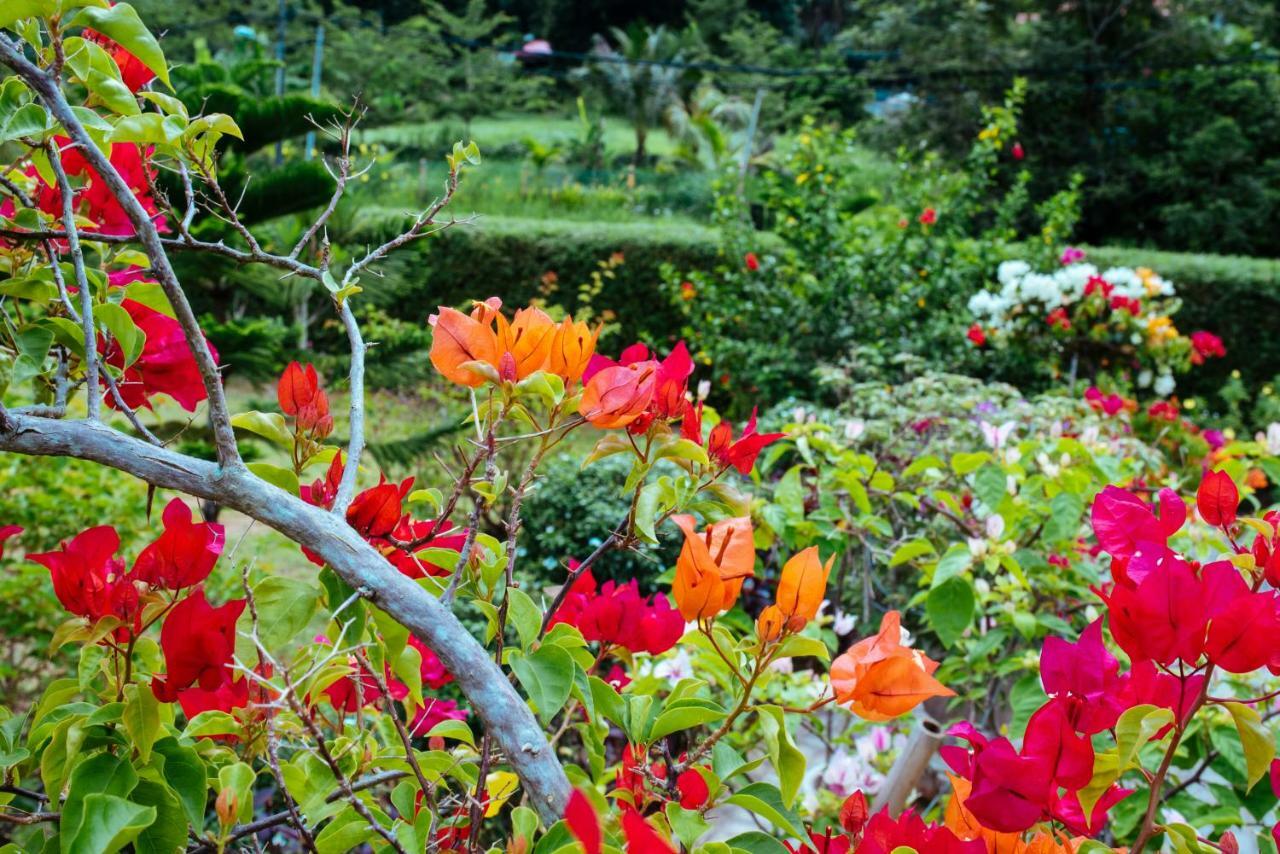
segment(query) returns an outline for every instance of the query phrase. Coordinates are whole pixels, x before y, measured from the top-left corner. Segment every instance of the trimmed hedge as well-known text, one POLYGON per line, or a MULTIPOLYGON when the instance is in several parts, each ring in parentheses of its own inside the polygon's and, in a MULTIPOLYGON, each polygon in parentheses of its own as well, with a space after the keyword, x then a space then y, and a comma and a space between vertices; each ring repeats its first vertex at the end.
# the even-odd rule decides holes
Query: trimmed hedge
MULTIPOLYGON (((508 305, 521 305, 538 296, 572 311, 582 304, 580 289, 615 251, 623 253, 624 263, 610 270, 599 295, 589 299, 597 312, 612 310, 621 326, 610 345, 615 346, 639 339, 657 343, 684 320, 663 291, 660 267, 667 262, 679 270, 710 269, 721 263, 718 234, 714 229, 690 224, 642 223, 598 223, 493 217, 483 217, 474 224, 454 227, 441 237, 419 242, 407 275, 388 276, 388 285, 394 289, 394 302, 385 304, 390 312, 405 319, 422 320, 439 305, 457 305, 471 298, 499 294, 508 305), (557 274, 554 285, 543 282, 548 271, 557 274)), ((405 224, 402 214, 367 209, 357 215, 346 238, 357 243, 375 244, 394 236, 405 224)), ((764 247, 776 245, 777 241, 771 234, 761 242, 764 247)))
POLYGON ((1104 269, 1111 266, 1148 267, 1174 283, 1184 304, 1174 319, 1181 330, 1188 333, 1200 329, 1212 331, 1221 337, 1228 352, 1227 359, 1211 360, 1180 381, 1185 391, 1211 395, 1235 368, 1250 384, 1268 381, 1280 373, 1280 279, 1280 260, 1233 256, 1167 252, 1113 247, 1085 248, 1091 262, 1104 269))

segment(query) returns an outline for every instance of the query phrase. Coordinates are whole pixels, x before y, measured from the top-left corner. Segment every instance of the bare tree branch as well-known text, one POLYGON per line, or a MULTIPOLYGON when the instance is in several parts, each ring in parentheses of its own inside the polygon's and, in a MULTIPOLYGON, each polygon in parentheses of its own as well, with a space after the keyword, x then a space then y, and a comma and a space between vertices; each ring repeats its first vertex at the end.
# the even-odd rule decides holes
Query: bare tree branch
POLYGON ((97 348, 97 335, 94 320, 93 293, 88 284, 78 230, 75 224, 75 196, 61 161, 61 153, 56 144, 50 139, 45 148, 62 200, 62 220, 73 265, 80 301, 80 322, 84 343, 84 361, 86 377, 87 410, 90 419, 99 420, 101 413, 101 392, 97 348))

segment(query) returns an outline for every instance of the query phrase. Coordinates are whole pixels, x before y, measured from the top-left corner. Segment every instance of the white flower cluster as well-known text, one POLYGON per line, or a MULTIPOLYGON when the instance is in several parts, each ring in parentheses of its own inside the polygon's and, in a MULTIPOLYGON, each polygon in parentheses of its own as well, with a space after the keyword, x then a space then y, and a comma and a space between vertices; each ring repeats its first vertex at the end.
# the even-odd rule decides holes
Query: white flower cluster
POLYGON ((1174 284, 1154 274, 1142 275, 1132 268, 1116 267, 1100 272, 1096 266, 1088 263, 1078 263, 1065 266, 1052 273, 1035 272, 1026 261, 1012 260, 1001 263, 997 271, 998 290, 982 290, 972 296, 968 304, 969 311, 985 326, 996 329, 1007 328, 1019 314, 1045 314, 1083 298, 1089 279, 1098 275, 1113 287, 1112 295, 1144 300, 1154 297, 1170 297, 1174 295, 1174 284))

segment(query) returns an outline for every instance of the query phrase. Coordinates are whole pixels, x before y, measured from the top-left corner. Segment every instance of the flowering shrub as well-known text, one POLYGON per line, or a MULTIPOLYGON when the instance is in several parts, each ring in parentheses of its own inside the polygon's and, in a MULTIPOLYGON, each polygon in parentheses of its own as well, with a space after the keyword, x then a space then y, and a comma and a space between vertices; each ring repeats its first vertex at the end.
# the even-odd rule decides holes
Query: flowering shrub
MULTIPOLYGON (((336 195, 293 248, 263 245, 222 191, 210 151, 237 127, 224 116, 191 116, 160 89, 168 78, 161 48, 128 4, 87 4, 41 18, 39 3, 0 17, 6 139, 21 156, 3 178, 12 203, 0 225, 6 385, 0 407, 0 449, 21 456, 82 458, 140 478, 161 510, 144 532, 88 518, 55 548, 25 551, 27 531, 0 519, 0 559, 35 564, 64 612, 50 646, 67 652, 68 671, 0 711, 0 824, 19 847, 58 851, 221 851, 263 847, 317 851, 657 851, 903 854, 1081 850, 1130 839, 1137 852, 1163 831, 1191 851, 1199 838, 1160 808, 1166 784, 1184 773, 1188 793, 1212 765, 1242 805, 1275 754, 1258 707, 1272 698, 1260 675, 1280 642, 1278 517, 1238 521, 1239 490, 1260 451, 1254 442, 1222 445, 1196 496, 1201 529, 1173 551, 1189 511, 1171 489, 1159 491, 1158 513, 1139 495, 1186 473, 1128 434, 1125 422, 1060 399, 1048 425, 976 406, 957 430, 972 446, 943 448, 948 423, 918 414, 873 453, 859 441, 883 425, 831 427, 799 414, 780 430, 718 417, 687 345, 597 353, 599 326, 487 297, 430 316, 429 364, 471 409, 465 432, 439 482, 389 478, 366 458, 365 341, 355 309, 374 265, 400 246, 457 223, 442 214, 478 150, 456 145, 442 197, 392 240, 347 259, 322 235, 353 171, 352 116, 334 129, 336 195), (334 411, 322 371, 298 361, 284 366, 263 410, 231 412, 216 360, 169 261, 169 252, 210 253, 305 278, 322 288, 351 345, 348 412, 334 411), (611 458, 623 507, 589 554, 565 555, 558 586, 542 590, 523 584, 524 506, 537 503, 540 467, 555 452, 590 466, 611 458), (941 815, 924 800, 902 809, 922 779, 919 733, 889 727, 925 705, 934 716, 997 709, 1011 681, 1014 702, 1039 709, 996 736, 993 717, 952 730, 969 745, 947 747, 956 792, 941 815), (215 519, 196 516, 195 499, 233 508, 299 546, 288 573, 262 570, 215 519), (619 554, 657 541, 661 529, 680 541, 656 592, 600 571, 619 554), (214 461, 171 449, 175 435, 153 410, 163 397, 210 420, 214 461), (1125 672, 1095 619, 1076 642, 1046 640, 1036 688, 1029 642, 1070 631, 1103 608, 1125 672), (164 167, 180 177, 185 205, 125 177, 136 156, 144 176, 164 167), (209 215, 233 230, 233 242, 202 242, 192 223, 209 215), (1131 821, 1123 816, 1135 785, 1146 787, 1146 809, 1131 821), (251 462, 239 450, 246 432, 271 449, 251 462), (720 823, 738 808, 760 822, 734 831, 720 823), (810 774, 814 736, 832 758, 810 774), (1090 503, 1096 548, 1081 529, 1090 503)), ((921 212, 920 229, 944 228, 945 207, 921 212)), ((742 255, 748 274, 766 274, 769 259, 742 255)))
POLYGON ((1150 389, 1157 397, 1169 397, 1175 389, 1175 376, 1211 358, 1226 356, 1221 340, 1205 330, 1182 336, 1170 319, 1179 307, 1174 285, 1149 269, 1113 268, 1103 271, 1085 261, 1082 251, 1069 247, 1062 253, 1060 268, 1051 273, 1037 273, 1026 260, 1003 261, 997 272, 999 290, 982 290, 972 296, 967 306, 976 319, 966 335, 979 348, 987 346, 1020 348, 1032 354, 1056 377, 1102 379, 1125 388, 1150 389))

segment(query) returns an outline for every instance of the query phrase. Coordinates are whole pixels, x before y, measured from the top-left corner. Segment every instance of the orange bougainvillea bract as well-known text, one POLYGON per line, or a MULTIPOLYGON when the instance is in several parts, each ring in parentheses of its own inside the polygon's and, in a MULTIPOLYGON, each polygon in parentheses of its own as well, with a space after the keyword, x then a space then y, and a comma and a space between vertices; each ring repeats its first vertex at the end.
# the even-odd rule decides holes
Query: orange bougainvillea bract
POLYGON ((881 721, 892 719, 906 713, 928 698, 954 696, 954 692, 939 683, 932 675, 939 665, 922 653, 901 644, 900 614, 895 610, 884 615, 878 635, 861 640, 833 661, 830 671, 831 683, 838 702, 848 705, 853 712, 866 720, 881 721))
POLYGON ((671 518, 685 535, 684 544, 678 558, 673 586, 673 595, 685 620, 710 619, 733 607, 737 600, 744 579, 753 576, 755 557, 752 525, 749 517, 734 517, 713 524, 700 533, 692 516, 677 515, 671 518))
POLYGON ((823 565, 816 545, 803 550, 787 561, 782 570, 776 597, 776 606, 786 619, 786 628, 791 631, 800 631, 809 620, 814 619, 825 595, 827 582, 834 559, 834 554, 823 565))

